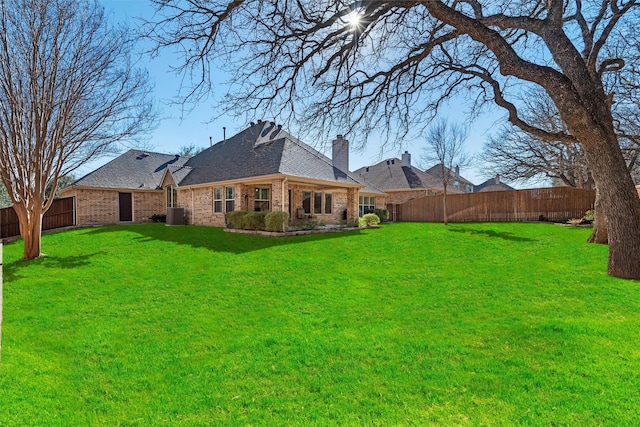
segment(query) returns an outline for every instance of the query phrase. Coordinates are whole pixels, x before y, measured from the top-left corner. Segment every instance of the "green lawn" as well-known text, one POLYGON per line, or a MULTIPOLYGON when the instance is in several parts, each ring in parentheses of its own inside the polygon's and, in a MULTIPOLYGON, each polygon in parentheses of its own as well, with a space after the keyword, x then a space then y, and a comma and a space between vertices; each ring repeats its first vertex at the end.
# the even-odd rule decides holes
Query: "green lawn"
POLYGON ((22 247, 19 241, 4 247, 4 287, 3 362, 0 371, 0 425, 140 425, 381 425, 640 425, 640 283, 606 276, 606 246, 585 244, 591 230, 543 224, 399 224, 368 230, 286 238, 269 238, 224 233, 221 229, 202 227, 167 227, 161 224, 81 229, 43 236, 43 251, 51 255, 31 262, 20 261, 22 247))

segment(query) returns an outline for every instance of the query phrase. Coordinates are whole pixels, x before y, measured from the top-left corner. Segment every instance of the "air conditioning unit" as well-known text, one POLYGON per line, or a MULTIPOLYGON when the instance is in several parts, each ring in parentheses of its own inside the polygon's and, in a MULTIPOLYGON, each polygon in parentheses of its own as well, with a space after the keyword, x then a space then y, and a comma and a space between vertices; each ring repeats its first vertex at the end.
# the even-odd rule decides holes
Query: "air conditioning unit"
POLYGON ((166 221, 166 225, 170 226, 177 225, 185 225, 184 214, 184 208, 169 207, 167 210, 166 221))

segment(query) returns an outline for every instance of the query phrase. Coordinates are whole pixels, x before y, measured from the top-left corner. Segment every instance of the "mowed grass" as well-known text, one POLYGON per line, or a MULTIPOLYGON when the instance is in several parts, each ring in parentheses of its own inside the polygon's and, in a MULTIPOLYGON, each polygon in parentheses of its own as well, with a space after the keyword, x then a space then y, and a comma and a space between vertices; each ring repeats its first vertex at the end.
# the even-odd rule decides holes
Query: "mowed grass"
POLYGON ((403 223, 353 232, 283 238, 270 238, 224 233, 221 229, 202 227, 168 227, 158 224, 80 229, 43 236, 43 250, 48 257, 23 263, 20 241, 4 246, 4 296, 3 354, 0 372, 0 425, 92 426, 313 425, 640 425, 640 283, 606 276, 606 246, 585 244, 591 230, 542 224, 425 224, 403 223))

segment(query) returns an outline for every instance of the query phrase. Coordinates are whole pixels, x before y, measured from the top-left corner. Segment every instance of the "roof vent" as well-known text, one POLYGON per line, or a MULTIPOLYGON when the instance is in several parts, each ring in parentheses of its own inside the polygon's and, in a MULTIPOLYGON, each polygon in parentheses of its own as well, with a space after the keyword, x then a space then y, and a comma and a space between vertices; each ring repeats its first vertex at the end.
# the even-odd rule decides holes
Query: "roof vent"
POLYGON ((263 130, 260 135, 261 139, 262 138, 266 137, 273 128, 274 127, 274 123, 270 123, 269 122, 270 126, 265 126, 263 130))
POLYGON ((261 122, 262 129, 259 134, 256 140, 254 145, 256 146, 276 139, 282 130, 280 125, 276 126, 275 122, 261 122))
POLYGON ((145 158, 149 156, 149 154, 145 152, 143 152, 139 154, 136 158, 136 159, 140 160, 145 158))

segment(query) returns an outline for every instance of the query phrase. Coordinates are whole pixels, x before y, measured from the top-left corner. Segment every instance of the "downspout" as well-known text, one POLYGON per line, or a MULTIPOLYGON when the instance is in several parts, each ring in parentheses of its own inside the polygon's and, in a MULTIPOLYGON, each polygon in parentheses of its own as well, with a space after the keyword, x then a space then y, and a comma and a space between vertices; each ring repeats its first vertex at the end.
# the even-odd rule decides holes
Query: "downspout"
MULTIPOLYGON (((284 213, 284 209, 285 191, 285 185, 288 181, 288 177, 284 176, 286 177, 282 180, 281 188, 282 186, 281 193, 281 209, 284 213)), ((283 230, 282 230, 284 233, 286 225, 283 222, 283 230)), ((291 202, 289 199, 289 207, 291 202)), ((291 211, 291 208, 289 208, 288 211, 291 211)), ((288 220, 291 221, 291 218, 288 220)))
POLYGON ((192 225, 195 225, 195 218, 194 199, 194 195, 193 188, 191 188, 191 203, 192 221, 192 225))

